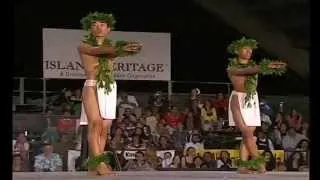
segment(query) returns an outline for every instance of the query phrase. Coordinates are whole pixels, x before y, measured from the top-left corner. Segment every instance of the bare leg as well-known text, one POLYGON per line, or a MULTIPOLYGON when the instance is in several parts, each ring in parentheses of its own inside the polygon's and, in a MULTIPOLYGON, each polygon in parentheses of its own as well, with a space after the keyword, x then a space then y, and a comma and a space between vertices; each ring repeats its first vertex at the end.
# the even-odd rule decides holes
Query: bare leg
MULTIPOLYGON (((97 99, 97 94, 96 87, 88 87, 88 86, 83 89, 83 100, 84 106, 88 119, 88 135, 89 149, 91 157, 95 157, 100 155, 102 154, 100 146, 102 129, 102 121, 103 121, 100 115, 99 107, 97 99)), ((97 173, 100 175, 106 174, 108 173, 108 169, 106 167, 105 163, 101 163, 97 168, 97 173)))
MULTIPOLYGON (((248 127, 245 123, 242 116, 238 99, 237 95, 233 95, 231 101, 231 107, 233 118, 237 127, 239 128, 242 133, 243 139, 243 140, 240 147, 240 157, 242 161, 247 161, 249 155, 254 159, 258 157, 258 151, 256 143, 256 140, 254 136, 255 127, 248 127)), ((241 170, 239 171, 246 171, 245 173, 249 172, 244 168, 240 168, 241 170)))
POLYGON ((96 87, 85 87, 83 91, 83 100, 84 106, 88 119, 88 139, 90 152, 92 156, 97 156, 101 154, 99 144, 100 134, 102 130, 101 126, 102 122, 102 118, 100 116, 99 107, 96 98, 96 87))
POLYGON ((100 143, 100 148, 101 152, 105 152, 104 151, 106 144, 108 144, 110 143, 106 141, 108 141, 108 137, 110 133, 112 122, 112 120, 103 120, 102 125, 102 131, 100 137, 101 142, 100 143))
POLYGON ((245 123, 242 116, 240 109, 240 107, 237 95, 233 95, 231 101, 231 107, 233 118, 237 127, 239 128, 242 133, 243 137, 243 142, 250 155, 254 158, 258 157, 258 153, 256 143, 254 137, 254 128, 252 127, 248 127, 245 123))

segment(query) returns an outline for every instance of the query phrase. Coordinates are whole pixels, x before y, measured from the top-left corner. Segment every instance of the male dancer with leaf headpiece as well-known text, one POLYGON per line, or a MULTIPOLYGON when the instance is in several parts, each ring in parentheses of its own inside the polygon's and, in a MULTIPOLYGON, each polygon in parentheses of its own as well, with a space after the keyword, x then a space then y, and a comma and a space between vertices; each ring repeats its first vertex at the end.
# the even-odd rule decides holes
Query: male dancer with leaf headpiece
POLYGON ((229 117, 229 125, 238 127, 242 133, 243 140, 240 147, 240 154, 239 173, 251 173, 257 171, 261 173, 266 172, 264 160, 258 153, 257 146, 255 141, 254 132, 256 127, 261 125, 259 105, 257 92, 256 90, 257 86, 258 74, 265 75, 282 75, 285 71, 286 64, 279 61, 272 61, 264 59, 257 65, 251 58, 252 54, 252 50, 257 48, 257 44, 256 40, 243 38, 232 42, 228 47, 228 52, 237 56, 238 57, 230 59, 230 61, 227 70, 228 76, 232 83, 234 89, 230 95, 229 104, 229 109, 228 113, 229 117), (248 161, 248 160, 250 155, 252 160, 248 161))
POLYGON ((110 40, 106 38, 114 27, 115 20, 112 14, 109 14, 96 12, 94 13, 89 13, 86 17, 82 18, 81 22, 84 30, 88 31, 88 34, 78 48, 79 52, 85 72, 86 80, 84 84, 83 91, 82 111, 80 120, 82 125, 88 124, 89 159, 88 164, 89 171, 99 175, 110 174, 112 170, 108 156, 104 152, 107 141, 108 134, 112 123, 112 120, 116 118, 116 109, 117 87, 114 77, 113 64, 114 58, 119 57, 133 55, 137 53, 141 50, 141 45, 135 42, 119 41, 114 43, 110 40))

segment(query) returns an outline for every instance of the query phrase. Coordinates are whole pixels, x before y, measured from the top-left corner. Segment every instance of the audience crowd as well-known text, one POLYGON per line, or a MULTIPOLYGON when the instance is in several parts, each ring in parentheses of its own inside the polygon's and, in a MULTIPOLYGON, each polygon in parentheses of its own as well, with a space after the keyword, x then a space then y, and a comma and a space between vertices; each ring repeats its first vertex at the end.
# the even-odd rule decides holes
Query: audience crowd
MULTIPOLYGON (((177 169, 190 170, 194 169, 221 170, 232 170, 237 167, 238 151, 241 138, 241 134, 237 128, 229 127, 227 118, 228 102, 228 95, 220 93, 211 99, 201 99, 199 89, 193 89, 187 106, 179 107, 169 103, 167 98, 160 92, 156 92, 150 99, 146 107, 141 106, 135 96, 120 91, 117 103, 117 119, 115 119, 111 129, 108 147, 117 152, 122 170, 134 171, 145 170, 170 170, 177 169)), ((58 98, 52 98, 46 113, 47 129, 37 139, 32 133, 25 130, 16 134, 13 143, 13 171, 17 172, 22 171, 50 172, 57 171, 74 171, 81 167, 76 158, 72 161, 68 160, 73 153, 77 154, 81 148, 81 133, 77 119, 80 115, 81 109, 81 89, 73 91, 65 89, 58 98)), ((255 134, 257 138, 256 142, 259 149, 267 161, 267 171, 307 171, 309 162, 309 121, 303 118, 302 114, 294 108, 289 112, 283 112, 283 108, 273 108, 262 100, 260 105, 262 126, 257 128, 255 134)))

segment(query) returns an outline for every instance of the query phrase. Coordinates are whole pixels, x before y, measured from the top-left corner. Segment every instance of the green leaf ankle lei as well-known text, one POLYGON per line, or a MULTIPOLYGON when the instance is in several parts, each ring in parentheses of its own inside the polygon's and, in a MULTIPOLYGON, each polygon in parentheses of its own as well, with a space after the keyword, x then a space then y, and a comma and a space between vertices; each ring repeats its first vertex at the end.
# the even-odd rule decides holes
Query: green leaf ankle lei
POLYGON ((109 165, 114 169, 116 168, 116 164, 114 154, 111 152, 108 151, 98 156, 92 157, 88 159, 87 164, 89 170, 95 170, 100 164, 101 163, 105 163, 109 165))
POLYGON ((250 170, 259 170, 257 169, 261 168, 261 164, 262 164, 266 163, 266 161, 264 157, 263 156, 259 156, 258 158, 247 161, 245 161, 239 160, 238 165, 239 167, 243 167, 250 170))
MULTIPOLYGON (((115 82, 114 75, 114 70, 110 66, 109 62, 112 59, 107 56, 109 55, 100 55, 98 60, 99 62, 98 72, 96 76, 97 80, 97 84, 99 88, 104 88, 107 94, 112 91, 112 89, 111 84, 115 82)), ((140 52, 141 51, 141 47, 135 52, 130 52, 124 51, 124 46, 131 43, 137 43, 133 41, 126 41, 120 40, 122 41, 117 41, 113 44, 111 40, 106 38, 103 43, 103 45, 108 45, 115 48, 116 50, 116 56, 118 57, 122 57, 134 55, 140 52)), ((98 47, 99 46, 97 42, 95 37, 91 34, 88 34, 83 41, 85 43, 90 45, 94 47, 98 47)))
MULTIPOLYGON (((250 100, 252 100, 256 94, 257 93, 256 91, 258 83, 258 74, 256 74, 254 75, 248 76, 248 77, 245 83, 245 88, 247 95, 246 93, 245 102, 245 106, 246 104, 248 108, 252 107, 252 105, 250 102, 250 100)), ((269 64, 273 62, 272 61, 267 59, 263 59, 259 64, 259 69, 260 69, 259 73, 263 75, 278 75, 280 76, 285 73, 286 70, 284 69, 274 69, 269 67, 269 64)), ((228 68, 245 68, 252 67, 256 66, 256 63, 253 61, 251 61, 247 64, 242 64, 235 58, 231 58, 233 59, 229 59, 230 61, 228 65, 228 68)))

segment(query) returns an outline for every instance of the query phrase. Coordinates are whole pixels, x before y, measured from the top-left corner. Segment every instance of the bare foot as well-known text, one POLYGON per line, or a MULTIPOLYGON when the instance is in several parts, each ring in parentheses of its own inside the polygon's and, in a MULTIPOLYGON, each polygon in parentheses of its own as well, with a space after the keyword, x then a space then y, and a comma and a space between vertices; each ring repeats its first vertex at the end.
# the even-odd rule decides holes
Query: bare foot
POLYGON ((261 164, 259 169, 258 170, 259 173, 266 173, 266 170, 265 165, 261 164))
POLYGON ((97 176, 98 175, 97 172, 98 171, 92 170, 88 170, 88 176, 97 176))
POLYGON ((239 167, 237 171, 238 171, 239 174, 256 174, 257 172, 244 167, 239 167))
POLYGON ((114 175, 115 173, 113 172, 111 167, 109 166, 111 165, 106 165, 105 163, 101 162, 99 166, 98 164, 97 170, 97 174, 100 175, 114 175))

